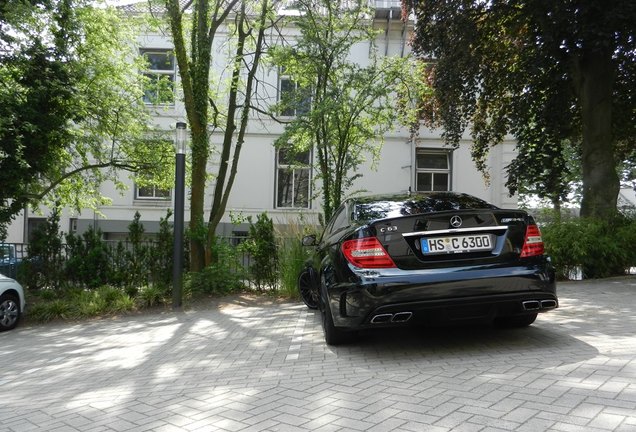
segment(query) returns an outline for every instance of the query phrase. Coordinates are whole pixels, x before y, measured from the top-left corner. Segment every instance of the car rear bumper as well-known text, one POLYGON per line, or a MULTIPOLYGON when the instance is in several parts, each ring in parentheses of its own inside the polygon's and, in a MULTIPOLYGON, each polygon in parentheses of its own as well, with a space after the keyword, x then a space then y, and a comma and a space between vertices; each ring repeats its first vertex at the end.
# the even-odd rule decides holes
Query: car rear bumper
POLYGON ((554 271, 547 258, 536 259, 511 266, 492 265, 411 271, 394 269, 358 272, 354 281, 333 284, 326 289, 335 326, 342 327, 358 328, 416 323, 429 324, 440 322, 459 322, 465 320, 491 320, 500 316, 509 316, 544 312, 558 307, 554 271))

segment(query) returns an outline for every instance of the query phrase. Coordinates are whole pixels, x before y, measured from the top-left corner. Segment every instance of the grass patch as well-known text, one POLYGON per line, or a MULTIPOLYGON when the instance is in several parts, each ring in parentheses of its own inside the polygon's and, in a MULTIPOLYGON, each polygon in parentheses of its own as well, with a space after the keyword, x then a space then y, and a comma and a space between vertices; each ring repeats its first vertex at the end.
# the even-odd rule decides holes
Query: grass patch
POLYGON ((106 316, 134 311, 138 309, 137 303, 123 290, 108 286, 104 286, 94 290, 69 289, 59 291, 43 290, 30 294, 27 318, 33 322, 48 322, 59 319, 67 320, 84 319, 93 317, 106 316))

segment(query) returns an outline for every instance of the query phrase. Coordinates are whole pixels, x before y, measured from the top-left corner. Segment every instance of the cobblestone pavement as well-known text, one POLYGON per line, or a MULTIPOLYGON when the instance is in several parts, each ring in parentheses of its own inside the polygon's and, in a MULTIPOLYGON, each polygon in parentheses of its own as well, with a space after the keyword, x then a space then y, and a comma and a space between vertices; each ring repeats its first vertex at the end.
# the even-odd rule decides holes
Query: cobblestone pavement
POLYGON ((26 326, 0 334, 0 431, 413 431, 636 431, 636 277, 559 284, 561 308, 541 316, 532 327, 514 330, 498 330, 487 327, 382 331, 365 334, 357 344, 334 348, 324 345, 319 315, 298 304, 259 301, 244 305, 240 299, 199 310, 176 313, 169 312, 79 323, 62 323, 45 326, 26 326))

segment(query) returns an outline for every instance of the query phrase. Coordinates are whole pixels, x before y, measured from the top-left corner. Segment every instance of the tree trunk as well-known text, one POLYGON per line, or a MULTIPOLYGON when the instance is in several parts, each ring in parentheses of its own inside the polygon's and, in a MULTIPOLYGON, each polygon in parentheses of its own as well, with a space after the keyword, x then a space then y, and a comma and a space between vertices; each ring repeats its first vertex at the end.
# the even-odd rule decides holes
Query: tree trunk
POLYGON ((192 130, 192 173, 190 211, 191 211, 189 224, 190 232, 190 267, 191 271, 199 271, 203 269, 205 265, 205 247, 204 206, 204 195, 206 183, 206 173, 208 145, 208 140, 207 131, 204 129, 198 131, 192 130))
POLYGON ((561 204, 561 200, 559 196, 552 196, 551 200, 553 207, 554 221, 557 222, 561 222, 561 212, 562 208, 561 204))
POLYGON ((617 172, 617 164, 612 133, 612 98, 615 75, 611 48, 597 48, 592 50, 588 50, 574 61, 574 70, 575 86, 581 111, 582 131, 581 161, 582 167, 583 193, 581 208, 581 216, 602 218, 617 212, 617 199, 620 187, 620 182, 617 172))

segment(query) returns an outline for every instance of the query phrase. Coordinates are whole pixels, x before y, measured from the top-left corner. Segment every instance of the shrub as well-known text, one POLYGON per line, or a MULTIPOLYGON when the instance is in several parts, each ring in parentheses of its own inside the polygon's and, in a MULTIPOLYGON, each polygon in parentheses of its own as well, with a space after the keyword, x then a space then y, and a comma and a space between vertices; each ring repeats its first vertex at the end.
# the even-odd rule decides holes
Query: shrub
POLYGON ((71 318, 77 319, 98 316, 107 312, 108 304, 105 299, 101 296, 99 291, 81 291, 80 293, 71 299, 72 303, 70 310, 71 310, 71 318))
POLYGON ((149 280, 149 247, 145 244, 143 238, 145 230, 143 225, 140 221, 140 216, 139 212, 135 212, 133 220, 128 227, 128 234, 127 239, 129 248, 126 252, 126 258, 125 263, 127 276, 125 280, 125 285, 137 287, 144 285, 149 280))
POLYGON ((137 299, 141 306, 146 307, 152 307, 161 304, 165 304, 167 294, 164 288, 154 285, 146 285, 140 289, 137 295, 137 299))
POLYGON ((29 306, 28 319, 38 322, 47 322, 56 319, 65 319, 70 317, 71 308, 69 302, 59 299, 49 302, 41 303, 37 303, 29 306))
POLYGON ((199 272, 192 272, 187 274, 185 278, 184 285, 185 291, 195 294, 226 294, 243 288, 243 281, 245 273, 241 264, 239 261, 236 248, 223 241, 218 240, 214 245, 213 250, 214 263, 199 272))
POLYGON ((52 301, 58 298, 59 296, 58 292, 54 290, 50 289, 42 289, 37 292, 37 296, 39 300, 46 301, 52 301))
POLYGON ((583 219, 576 219, 548 224, 541 228, 547 252, 552 258, 559 278, 571 278, 577 269, 581 269, 584 278, 600 278, 625 274, 626 270, 630 267, 636 265, 636 253, 633 246, 636 239, 636 220, 619 216, 605 220, 583 219))
POLYGON ((302 225, 302 218, 300 223, 290 223, 285 230, 279 234, 280 238, 279 281, 281 290, 283 295, 290 298, 298 298, 299 294, 297 285, 299 274, 305 266, 307 261, 313 256, 314 248, 307 247, 302 245, 302 239, 305 235, 316 232, 315 226, 302 225))
POLYGON ((109 304, 109 308, 112 313, 120 313, 134 310, 136 307, 135 300, 129 295, 125 294, 115 299, 113 303, 109 304))
POLYGON ((68 257, 66 264, 66 271, 68 279, 82 286, 90 288, 95 288, 108 283, 111 275, 111 268, 110 249, 103 240, 101 230, 95 230, 91 227, 79 237, 71 233, 66 236, 68 257))
POLYGON ((55 289, 59 288, 64 279, 63 274, 63 264, 62 243, 60 234, 59 219, 59 211, 55 208, 47 219, 45 223, 36 228, 29 245, 29 258, 23 262, 18 273, 18 278, 27 288, 37 289, 47 287, 55 289))
POLYGON ((268 217, 266 213, 257 216, 257 222, 253 223, 251 217, 247 218, 250 224, 248 239, 241 246, 251 255, 251 261, 249 269, 251 280, 259 291, 266 287, 276 289, 278 264, 278 249, 274 232, 273 221, 268 217))
POLYGON ((293 298, 298 298, 297 280, 300 273, 304 267, 307 259, 307 248, 301 245, 301 239, 297 238, 282 239, 280 251, 279 274, 279 280, 281 293, 286 297, 293 298))
POLYGON ((88 290, 76 288, 69 288, 56 293, 56 298, 40 293, 36 302, 29 307, 28 318, 33 321, 46 322, 55 319, 79 319, 125 312, 135 309, 135 301, 121 289, 110 286, 102 286, 95 290, 88 290))
MULTIPOLYGON (((165 218, 160 219, 160 227, 157 239, 150 251, 149 260, 150 279, 155 283, 163 287, 170 287, 172 282, 173 258, 173 246, 174 238, 172 225, 169 222, 172 213, 169 209, 165 218)), ((189 255, 184 251, 184 259, 189 255)))

